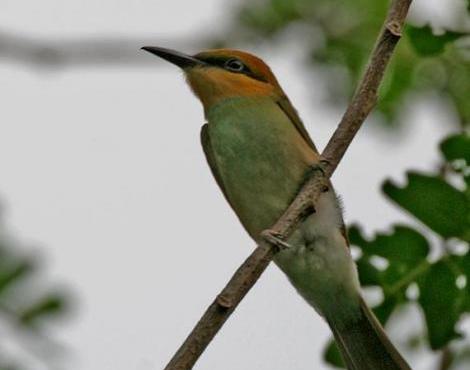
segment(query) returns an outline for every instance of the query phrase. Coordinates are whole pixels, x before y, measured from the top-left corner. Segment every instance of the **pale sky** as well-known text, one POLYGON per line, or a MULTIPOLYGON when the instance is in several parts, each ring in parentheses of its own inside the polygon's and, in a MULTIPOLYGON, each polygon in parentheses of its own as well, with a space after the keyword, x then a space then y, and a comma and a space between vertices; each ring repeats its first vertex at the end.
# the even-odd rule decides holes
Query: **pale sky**
MULTIPOLYGON (((56 368, 70 370, 161 370, 203 312, 253 246, 212 179, 199 143, 199 130, 204 121, 199 103, 191 94, 178 70, 154 58, 154 65, 133 68, 103 67, 42 71, 0 60, 0 95, 2 103, 0 147, 0 199, 6 208, 4 217, 10 232, 44 258, 44 281, 71 289, 77 308, 69 318, 55 327, 51 337, 65 344, 68 353, 56 368)), ((298 295, 276 267, 271 265, 203 355, 194 369, 297 369, 326 369, 319 358, 329 333, 326 324, 298 295)), ((0 30, 38 37, 73 37, 155 35, 155 45, 171 47, 168 40, 194 38, 194 33, 222 32, 230 6, 228 1, 202 0, 197 2, 144 0, 136 1, 1 0, 0 5, 0 30)), ((435 146, 451 128, 447 121, 455 116, 431 97, 425 102, 416 102, 404 112, 405 129, 400 136, 373 127, 373 120, 361 131, 332 179, 344 202, 346 222, 360 221, 369 233, 386 230, 391 223, 411 220, 381 196, 378 186, 387 176, 402 182, 406 169, 433 170, 438 160, 435 146)), ((323 148, 342 112, 325 108, 320 80, 306 79, 301 66, 302 50, 294 43, 273 50, 262 46, 254 51, 269 63, 302 116, 317 146, 323 148)), ((30 359, 31 369, 43 369, 34 358, 30 359)), ((143 58, 153 58, 137 48, 135 52, 143 58)), ((391 333, 401 349, 400 333, 391 333)), ((426 363, 415 370, 427 369, 426 363)))

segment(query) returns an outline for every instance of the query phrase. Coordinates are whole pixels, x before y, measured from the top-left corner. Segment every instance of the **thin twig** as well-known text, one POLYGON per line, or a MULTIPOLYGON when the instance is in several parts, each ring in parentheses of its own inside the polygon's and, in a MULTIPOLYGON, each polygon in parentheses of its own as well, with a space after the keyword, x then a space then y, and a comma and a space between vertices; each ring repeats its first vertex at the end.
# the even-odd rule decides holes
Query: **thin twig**
POLYGON ((440 359, 439 361, 437 370, 446 370, 450 369, 451 366, 453 361, 453 357, 454 357, 452 352, 448 346, 447 346, 442 349, 440 359))
POLYGON ((120 67, 154 67, 155 63, 149 58, 144 57, 141 53, 135 53, 144 44, 166 44, 178 49, 196 48, 198 44, 202 46, 203 42, 194 40, 190 37, 169 39, 166 35, 150 34, 135 35, 134 37, 110 35, 110 36, 70 38, 60 37, 51 38, 25 34, 20 32, 11 32, 0 28, 0 62, 37 68, 51 72, 57 72, 67 68, 107 67, 113 66, 120 67))
MULTIPOLYGON (((314 209, 314 205, 319 196, 325 188, 328 179, 332 174, 367 116, 376 104, 378 88, 382 79, 387 64, 397 43, 401 36, 402 27, 412 0, 393 0, 390 6, 386 20, 371 55, 367 68, 358 88, 339 125, 322 154, 321 171, 315 171, 286 211, 271 229, 280 235, 282 239, 287 239, 300 221, 314 209)), ((219 295, 209 307, 195 327, 165 368, 165 370, 186 370, 191 369, 204 350, 245 295, 256 282, 276 253, 278 248, 262 239, 254 251, 239 268, 219 295)))

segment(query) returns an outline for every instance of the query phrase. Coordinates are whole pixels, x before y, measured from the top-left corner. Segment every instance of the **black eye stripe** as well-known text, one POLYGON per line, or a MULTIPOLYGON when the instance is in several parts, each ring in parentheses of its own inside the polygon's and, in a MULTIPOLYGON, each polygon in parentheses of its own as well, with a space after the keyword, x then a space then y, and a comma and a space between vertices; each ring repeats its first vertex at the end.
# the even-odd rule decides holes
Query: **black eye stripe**
POLYGON ((243 62, 236 58, 232 57, 231 58, 223 57, 218 58, 212 57, 208 57, 210 58, 204 58, 205 62, 211 65, 216 66, 235 72, 240 72, 244 73, 246 72, 251 73, 251 71, 243 62), (233 63, 240 63, 238 64, 242 67, 238 70, 235 68, 228 68, 228 64, 232 64, 233 63))
POLYGON ((217 66, 226 70, 233 73, 240 73, 245 75, 256 80, 263 82, 268 83, 268 80, 263 76, 256 74, 245 64, 238 59, 233 57, 206 57, 200 59, 213 66, 217 66), (242 63, 244 67, 243 70, 239 71, 230 70, 225 67, 226 63, 232 60, 236 60, 242 63))

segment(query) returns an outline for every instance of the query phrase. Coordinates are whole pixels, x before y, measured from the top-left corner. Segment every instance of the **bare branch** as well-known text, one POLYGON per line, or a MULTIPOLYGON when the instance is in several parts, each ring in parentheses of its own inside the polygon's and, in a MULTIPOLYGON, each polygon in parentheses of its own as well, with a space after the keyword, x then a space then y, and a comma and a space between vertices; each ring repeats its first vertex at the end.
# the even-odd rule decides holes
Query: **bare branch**
POLYGON ((135 53, 143 45, 156 43, 182 49, 197 48, 197 44, 203 44, 190 39, 170 39, 164 35, 137 35, 133 38, 126 36, 121 37, 114 35, 109 37, 69 38, 54 38, 34 37, 10 32, 0 29, 0 61, 9 63, 20 64, 35 68, 41 68, 56 71, 62 68, 77 67, 85 67, 114 66, 125 67, 148 66, 154 68, 155 62, 141 53, 135 53))
MULTIPOLYGON (((315 171, 303 187, 293 202, 271 229, 280 235, 282 239, 287 239, 300 221, 312 212, 315 203, 327 184, 327 180, 332 174, 367 116, 376 104, 377 98, 377 92, 385 70, 394 49, 401 36, 401 30, 412 0, 393 0, 383 27, 372 53, 364 75, 355 94, 344 115, 338 127, 322 153, 323 160, 320 164, 319 171, 315 171)), ((165 370, 184 370, 191 369, 199 357, 233 311, 269 264, 277 251, 277 247, 261 239, 255 250, 240 267, 226 286, 219 295, 209 307, 193 330, 165 368, 165 370)))
POLYGON ((453 361, 454 357, 452 352, 448 346, 444 347, 441 353, 440 359, 439 361, 437 370, 446 370, 450 369, 453 361))

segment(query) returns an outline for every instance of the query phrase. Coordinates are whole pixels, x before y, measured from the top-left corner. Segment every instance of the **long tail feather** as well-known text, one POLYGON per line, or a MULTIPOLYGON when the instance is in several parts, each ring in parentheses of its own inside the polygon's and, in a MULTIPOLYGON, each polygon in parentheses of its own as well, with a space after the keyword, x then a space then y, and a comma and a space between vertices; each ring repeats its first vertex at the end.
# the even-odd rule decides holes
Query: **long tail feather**
POLYGON ((339 348, 348 370, 411 370, 410 366, 406 362, 388 338, 377 319, 361 298, 361 303, 360 307, 361 311, 359 318, 349 323, 338 325, 330 321, 329 323, 334 335, 337 344, 339 348))

